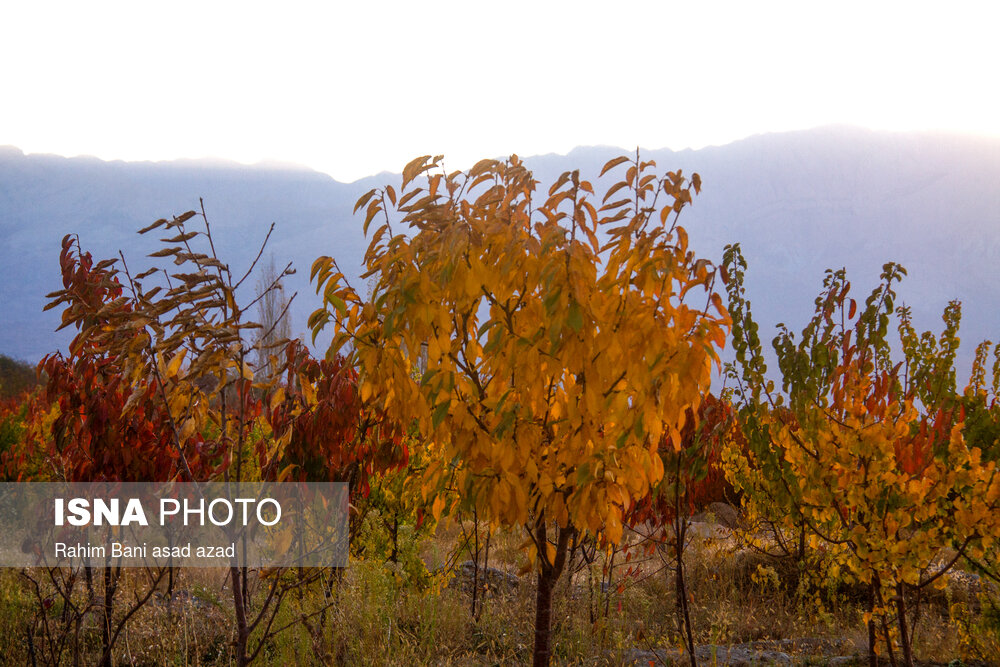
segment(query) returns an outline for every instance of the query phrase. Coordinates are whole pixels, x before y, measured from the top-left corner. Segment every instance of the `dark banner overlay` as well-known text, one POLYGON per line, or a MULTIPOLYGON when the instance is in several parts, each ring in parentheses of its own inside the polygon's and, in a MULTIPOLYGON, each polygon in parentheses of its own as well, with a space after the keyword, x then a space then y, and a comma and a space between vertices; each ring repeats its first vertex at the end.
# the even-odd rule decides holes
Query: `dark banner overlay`
POLYGON ((55 483, 0 483, 0 567, 160 567, 164 566, 211 567, 238 565, 252 568, 346 566, 348 557, 348 485, 339 483, 55 483))

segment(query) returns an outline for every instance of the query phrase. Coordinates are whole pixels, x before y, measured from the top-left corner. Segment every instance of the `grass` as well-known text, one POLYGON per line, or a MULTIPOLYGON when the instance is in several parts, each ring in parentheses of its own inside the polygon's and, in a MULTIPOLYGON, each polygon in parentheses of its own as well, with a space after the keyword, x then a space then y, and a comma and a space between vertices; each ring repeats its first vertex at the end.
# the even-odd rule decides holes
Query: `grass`
MULTIPOLYGON (((469 595, 443 571, 436 572, 456 543, 458 532, 455 526, 423 541, 415 551, 429 566, 426 576, 416 580, 407 566, 372 560, 354 560, 340 578, 328 579, 329 599, 320 585, 287 598, 274 624, 290 627, 265 643, 257 665, 369 664, 374 665, 504 665, 530 662, 534 617, 533 578, 525 574, 515 590, 487 595, 478 621, 471 616, 469 595)), ((732 543, 694 542, 686 559, 696 644, 751 644, 791 652, 820 665, 825 657, 863 653, 866 645, 860 601, 849 592, 792 586, 793 574, 766 560, 738 551, 732 543)), ((618 552, 608 585, 606 554, 559 581, 554 599, 553 656, 557 664, 618 665, 635 650, 678 647, 681 643, 674 615, 674 592, 669 558, 663 553, 643 554, 636 550, 628 561, 618 552)), ((159 595, 133 616, 116 647, 115 664, 128 665, 213 667, 233 664, 231 634, 233 614, 224 570, 185 570, 179 573, 174 589, 184 592, 169 603, 159 595)), ((925 606, 915 634, 915 655, 922 661, 1000 664, 1000 612, 969 597, 943 595, 925 606)), ((18 570, 0 571, 0 636, 5 638, 0 664, 30 665, 27 627, 40 622, 37 601, 18 570)), ((513 573, 524 566, 519 535, 499 533, 492 540, 490 564, 513 573)), ((94 664, 100 647, 100 616, 95 611, 84 618, 79 633, 83 664, 94 664)), ((129 572, 119 597, 119 606, 140 586, 137 574, 129 572)), ((43 613, 50 624, 58 624, 61 607, 55 603, 43 613)), ((268 580, 257 579, 255 599, 260 600, 268 580)), ((60 664, 72 664, 68 651, 60 664)))

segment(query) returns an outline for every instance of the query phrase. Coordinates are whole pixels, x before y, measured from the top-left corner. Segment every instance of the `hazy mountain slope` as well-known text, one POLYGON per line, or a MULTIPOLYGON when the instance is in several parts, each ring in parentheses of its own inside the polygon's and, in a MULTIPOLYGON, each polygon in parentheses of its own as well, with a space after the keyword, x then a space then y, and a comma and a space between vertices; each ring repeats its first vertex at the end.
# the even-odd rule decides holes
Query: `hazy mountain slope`
MULTIPOLYGON (((728 145, 693 151, 646 151, 643 156, 655 158, 659 167, 700 173, 704 182, 702 193, 681 217, 698 252, 717 259, 727 243, 740 242, 749 263, 748 281, 751 300, 768 342, 778 320, 799 328, 812 311, 812 303, 821 286, 824 268, 846 266, 857 296, 867 296, 886 261, 901 262, 910 272, 899 290, 901 301, 913 306, 917 327, 941 330, 940 314, 950 298, 963 300, 964 364, 980 339, 1000 337, 1000 270, 1000 141, 937 135, 877 133, 858 129, 833 127, 803 132, 757 136, 728 145)), ((566 163, 600 163, 618 153, 618 149, 577 149, 566 158, 545 156, 530 162, 538 173, 550 174, 566 163)))
MULTIPOLYGON (((939 329, 939 314, 950 297, 964 301, 966 354, 979 338, 1000 338, 998 266, 1000 246, 1000 141, 938 135, 878 133, 848 128, 825 128, 811 131, 758 136, 724 146, 692 151, 645 151, 662 168, 701 172, 704 190, 682 217, 698 253, 718 259, 725 243, 740 241, 750 264, 748 289, 767 336, 779 319, 798 326, 809 314, 825 268, 846 266, 860 295, 871 289, 885 260, 899 261, 911 271, 901 290, 902 300, 915 306, 918 327, 939 329)), ((113 162, 24 155, 13 149, 0 149, 0 234, 4 248, 0 271, 4 326, 0 327, 0 352, 32 361, 68 340, 50 333, 58 324, 57 315, 41 312, 45 294, 58 286, 58 241, 72 231, 98 257, 112 256, 122 247, 131 264, 141 264, 150 242, 133 232, 150 221, 196 207, 201 195, 226 256, 249 260, 271 221, 278 223, 271 248, 278 263, 293 260, 300 272, 290 287, 299 291, 292 331, 305 331, 305 318, 318 302, 307 285, 310 262, 319 254, 335 255, 350 274, 357 271, 365 243, 351 209, 358 194, 395 176, 385 174, 346 185, 314 172, 191 162, 162 164, 113 162)), ((604 161, 622 152, 618 148, 578 148, 567 156, 539 156, 526 160, 545 184, 564 169, 577 168, 595 178, 604 161)))
MULTIPOLYGON (((45 294, 59 287, 58 251, 61 238, 68 233, 78 234, 84 249, 100 258, 117 256, 118 249, 123 249, 132 269, 145 265, 144 256, 155 247, 157 239, 137 236, 136 231, 159 217, 166 217, 199 207, 198 197, 203 197, 220 253, 242 271, 255 255, 272 221, 277 225, 269 247, 279 265, 291 260, 300 272, 292 281, 292 289, 307 290, 309 265, 320 251, 345 258, 350 267, 360 265, 363 238, 351 215, 354 200, 372 184, 339 184, 324 175, 309 171, 272 170, 223 164, 175 163, 168 164, 105 162, 88 159, 67 159, 48 156, 26 156, 6 148, 0 155, 0 234, 4 248, 0 271, 4 326, 0 327, 0 350, 12 356, 34 360, 68 341, 69 336, 50 333, 59 325, 58 312, 41 313, 45 294)), ((299 294, 295 316, 296 331, 304 329, 307 294, 299 294)))

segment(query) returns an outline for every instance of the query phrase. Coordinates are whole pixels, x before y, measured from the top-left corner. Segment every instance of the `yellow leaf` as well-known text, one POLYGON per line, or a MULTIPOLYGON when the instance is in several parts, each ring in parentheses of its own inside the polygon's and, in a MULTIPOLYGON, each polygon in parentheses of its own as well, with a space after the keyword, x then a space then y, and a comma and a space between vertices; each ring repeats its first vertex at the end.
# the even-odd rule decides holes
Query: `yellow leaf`
POLYGON ((279 405, 285 401, 285 387, 278 387, 274 392, 271 397, 270 406, 272 410, 276 409, 279 405))
POLYGON ((435 520, 436 521, 440 520, 440 517, 445 505, 445 500, 443 496, 439 495, 435 499, 432 504, 432 514, 435 520))
POLYGON ((172 378, 178 375, 181 365, 186 355, 187 349, 182 347, 179 352, 172 358, 166 369, 166 374, 167 378, 172 378))
POLYGON ((193 418, 189 418, 183 421, 178 437, 178 438, 182 443, 194 434, 196 427, 196 423, 193 418))

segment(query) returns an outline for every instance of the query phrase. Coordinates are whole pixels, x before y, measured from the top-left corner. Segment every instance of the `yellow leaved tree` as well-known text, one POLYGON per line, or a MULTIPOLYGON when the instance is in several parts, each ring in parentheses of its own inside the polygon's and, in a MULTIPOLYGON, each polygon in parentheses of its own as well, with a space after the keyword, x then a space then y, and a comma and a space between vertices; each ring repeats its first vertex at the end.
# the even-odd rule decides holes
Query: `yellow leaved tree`
POLYGON ((638 155, 610 160, 600 175, 622 168, 625 172, 599 202, 591 184, 574 171, 562 174, 539 202, 534 196, 538 183, 515 155, 505 161, 483 160, 466 172, 444 173, 439 158, 420 157, 404 169, 400 193, 390 186, 364 194, 354 209, 366 211, 365 232, 376 221, 364 263, 375 287, 366 299, 350 286, 331 257, 317 259, 312 272, 325 305, 309 321, 315 333, 332 321, 335 331, 330 353, 347 351, 359 370, 361 398, 422 437, 428 466, 416 474, 437 518, 445 509, 474 508, 496 526, 524 527, 527 548, 538 573, 534 664, 548 664, 551 597, 573 537, 589 531, 615 543, 621 539, 623 513, 664 475, 657 447, 664 433, 679 447, 686 414, 696 414, 729 325, 728 313, 714 290, 716 267, 689 251, 686 230, 676 225, 678 214, 701 184, 696 174, 689 184, 679 171, 659 176, 638 155))
POLYGON ((897 643, 905 665, 913 665, 912 637, 922 590, 945 583, 944 576, 963 554, 981 558, 1000 538, 996 509, 1000 491, 996 462, 983 459, 981 448, 967 444, 964 432, 964 410, 956 397, 953 364, 958 345, 959 306, 953 303, 944 313, 946 328, 939 341, 930 332, 918 337, 911 328, 908 309, 896 310, 905 362, 893 363, 887 336, 895 297, 893 286, 906 272, 894 263, 885 264, 881 281, 861 309, 851 297, 845 270, 828 271, 814 314, 798 338, 782 324, 773 343, 783 383, 779 392, 767 377, 760 342, 741 283, 746 264, 737 245, 726 251, 736 362, 729 369, 746 448, 731 446, 724 454, 729 478, 742 495, 749 514, 767 517, 775 527, 775 543, 798 535, 801 543, 823 548, 829 579, 864 584, 870 596, 864 617, 868 632, 870 665, 877 665, 880 636, 894 664, 897 643))

